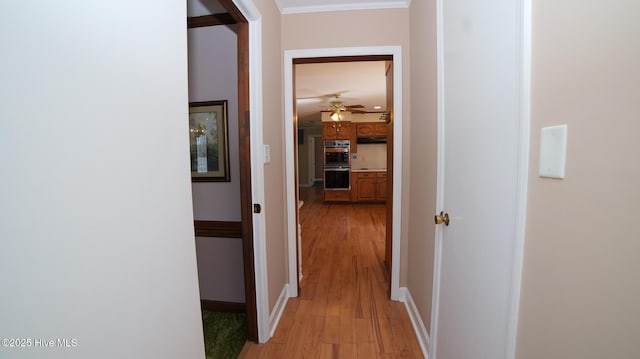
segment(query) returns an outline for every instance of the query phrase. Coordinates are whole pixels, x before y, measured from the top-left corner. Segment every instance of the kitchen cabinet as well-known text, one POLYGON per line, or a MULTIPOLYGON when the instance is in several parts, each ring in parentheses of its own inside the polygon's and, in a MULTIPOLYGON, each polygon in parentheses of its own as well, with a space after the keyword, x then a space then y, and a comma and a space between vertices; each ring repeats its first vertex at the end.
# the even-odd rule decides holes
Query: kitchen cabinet
POLYGON ((387 197, 387 176, 386 172, 380 172, 376 173, 376 200, 385 201, 386 201, 387 197))
POLYGON ((356 197, 357 201, 372 201, 376 199, 376 180, 374 172, 360 172, 356 174, 356 197))
POLYGON ((372 171, 370 172, 354 172, 352 175, 354 179, 352 183, 352 200, 357 202, 376 201, 386 201, 387 181, 386 172, 378 171, 372 171))
POLYGON ((351 201, 351 191, 349 190, 324 190, 324 201, 328 201, 347 202, 351 201))
POLYGON ((352 123, 352 136, 351 140, 352 146, 352 153, 357 153, 357 138, 387 138, 387 124, 382 122, 363 122, 361 123, 352 123))
POLYGON ((332 139, 351 140, 351 134, 352 124, 347 121, 340 121, 336 122, 333 121, 329 122, 323 122, 323 140, 334 140, 332 139))
POLYGON ((357 137, 387 137, 387 123, 366 122, 368 123, 357 123, 356 129, 357 137))

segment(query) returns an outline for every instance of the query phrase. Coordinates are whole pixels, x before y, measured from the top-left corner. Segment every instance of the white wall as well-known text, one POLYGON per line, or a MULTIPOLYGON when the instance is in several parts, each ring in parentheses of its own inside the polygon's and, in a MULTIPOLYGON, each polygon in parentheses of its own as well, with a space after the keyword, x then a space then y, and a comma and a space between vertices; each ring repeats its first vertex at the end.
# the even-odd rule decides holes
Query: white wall
MULTIPOLYGON (((240 204, 239 156, 238 119, 237 54, 237 42, 236 25, 231 26, 213 26, 196 28, 188 30, 189 65, 189 102, 228 100, 228 127, 230 174, 231 182, 192 182, 194 216, 196 220, 241 221, 240 204)), ((198 274, 202 299, 229 302, 245 302, 242 248, 242 240, 238 238, 217 238, 197 237, 198 274)))
POLYGON ((640 131, 640 23, 637 19, 640 3, 628 0, 597 2, 533 0, 532 104, 529 196, 517 349, 517 359, 612 358, 640 358, 640 290, 638 254, 640 250, 640 168, 638 135, 640 131), (568 123, 566 179, 555 180, 538 177, 540 137, 541 127, 568 123))
POLYGON ((197 28, 188 30, 189 66, 189 102, 221 100, 228 100, 228 127, 230 170, 231 182, 197 182, 192 184, 195 220, 241 221, 240 202, 238 122, 237 50, 237 36, 232 27, 224 26, 210 26, 197 28))
POLYGON ((62 0, 54 2, 0 2, 0 176, 0 338, 78 339, 76 348, 0 348, 1 358, 204 358, 198 293, 189 172, 187 112, 187 52, 184 3, 168 1, 125 1, 95 2, 62 0))
POLYGON ((431 319, 435 240, 435 225, 432 219, 436 209, 437 133, 437 93, 436 40, 436 0, 412 1, 410 10, 411 48, 411 111, 412 115, 411 131, 410 192, 408 253, 408 275, 407 286, 419 312, 426 329, 431 333, 431 319))
MULTIPOLYGON (((375 46, 402 46, 402 66, 405 70, 402 75, 402 93, 405 99, 409 98, 410 92, 409 61, 409 18, 410 14, 408 9, 378 9, 374 10, 342 11, 316 13, 290 14, 282 16, 282 49, 287 50, 375 46), (341 26, 326 26, 333 23, 341 24, 341 26)), ((409 173, 408 158, 410 142, 411 112, 408 99, 401 104, 395 103, 395 111, 402 107, 402 145, 404 154, 402 172, 402 207, 401 224, 398 226, 401 232, 400 257, 400 286, 406 286, 408 247, 407 243, 409 191, 403 189, 409 188, 409 173)))

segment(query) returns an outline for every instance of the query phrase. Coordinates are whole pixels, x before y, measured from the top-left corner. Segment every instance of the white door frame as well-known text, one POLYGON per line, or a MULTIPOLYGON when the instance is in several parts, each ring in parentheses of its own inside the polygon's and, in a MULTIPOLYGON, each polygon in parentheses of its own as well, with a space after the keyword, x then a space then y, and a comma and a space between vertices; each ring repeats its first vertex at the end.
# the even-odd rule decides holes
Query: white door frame
MULTIPOLYGON (((516 227, 514 233, 514 237, 512 257, 511 290, 509 301, 509 322, 507 328, 507 338, 504 357, 508 359, 515 358, 516 341, 521 284, 525 233, 529 160, 531 90, 532 0, 519 0, 520 4, 519 20, 521 24, 521 31, 518 35, 520 43, 520 98, 518 168, 518 182, 516 210, 516 227)), ((444 173, 445 160, 444 147, 444 139, 446 122, 444 110, 445 100, 444 72, 443 15, 443 6, 444 0, 436 0, 437 52, 437 122, 438 126, 437 186, 436 213, 444 208, 444 188, 445 184, 444 173)), ((438 316, 440 297, 440 283, 442 254, 443 226, 436 226, 432 301, 431 328, 429 358, 436 359, 436 351, 438 336, 438 316)))
POLYGON ((398 46, 383 46, 376 47, 321 48, 317 49, 287 50, 284 54, 285 148, 287 207, 287 233, 289 281, 288 285, 290 297, 296 297, 298 293, 296 240, 296 214, 297 208, 295 192, 297 188, 295 181, 293 110, 293 58, 304 58, 354 56, 383 55, 393 55, 394 77, 393 81, 394 95, 394 146, 393 191, 392 250, 391 286, 391 300, 402 300, 399 283, 400 275, 401 204, 402 154, 402 120, 403 116, 402 83, 402 48, 398 46))

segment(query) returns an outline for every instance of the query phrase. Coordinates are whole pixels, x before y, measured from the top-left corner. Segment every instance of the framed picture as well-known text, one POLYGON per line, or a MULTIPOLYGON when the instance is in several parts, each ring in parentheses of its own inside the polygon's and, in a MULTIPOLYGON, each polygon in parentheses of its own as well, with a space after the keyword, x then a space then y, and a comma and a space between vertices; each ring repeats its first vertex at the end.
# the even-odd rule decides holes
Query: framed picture
POLYGON ((229 165, 228 138, 227 100, 220 101, 194 102, 189 104, 189 125, 191 172, 191 177, 193 182, 212 182, 216 181, 225 182, 230 182, 229 165))

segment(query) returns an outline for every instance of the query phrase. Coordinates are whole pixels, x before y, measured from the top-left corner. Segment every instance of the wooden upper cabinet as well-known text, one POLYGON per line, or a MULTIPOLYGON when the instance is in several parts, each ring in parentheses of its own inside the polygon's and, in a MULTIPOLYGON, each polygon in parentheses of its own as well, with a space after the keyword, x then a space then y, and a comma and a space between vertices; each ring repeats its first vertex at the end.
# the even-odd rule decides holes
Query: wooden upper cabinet
POLYGON ((340 139, 347 140, 351 139, 351 135, 352 123, 345 121, 340 121, 338 122, 323 122, 323 139, 340 139))
POLYGON ((375 126, 375 135, 378 136, 386 137, 387 135, 388 130, 386 129, 388 128, 386 123, 376 123, 375 126))
POLYGON ((370 123, 358 123, 356 131, 357 133, 357 137, 387 137, 387 123, 378 123, 372 122, 370 123))
POLYGON ((371 123, 360 123, 358 124, 357 125, 357 136, 360 137, 370 137, 374 135, 375 131, 375 124, 371 123))

